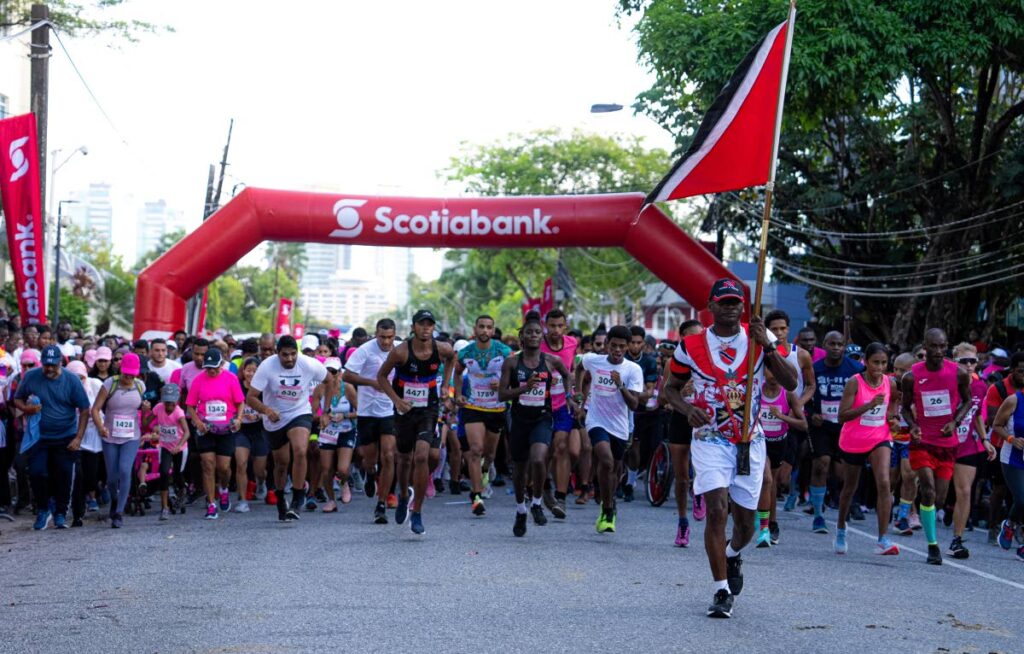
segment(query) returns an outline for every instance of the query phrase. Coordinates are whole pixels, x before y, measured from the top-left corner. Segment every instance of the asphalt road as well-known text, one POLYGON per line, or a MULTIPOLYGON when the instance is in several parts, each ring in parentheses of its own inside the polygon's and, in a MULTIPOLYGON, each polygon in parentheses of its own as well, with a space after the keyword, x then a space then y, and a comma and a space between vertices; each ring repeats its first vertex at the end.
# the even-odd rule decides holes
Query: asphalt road
MULTIPOLYGON (((780 512, 782 543, 771 550, 744 550, 746 584, 731 621, 705 618, 712 592, 702 545, 703 523, 696 523, 690 549, 673 548, 674 507, 651 508, 646 502, 620 504, 618 534, 595 534, 596 505, 571 506, 568 520, 530 529, 524 539, 511 536, 514 501, 503 493, 489 501, 487 517, 473 518, 463 496, 439 495, 425 507, 426 535, 417 538, 406 526, 373 526, 370 501, 360 496, 337 514, 304 514, 298 524, 279 524, 274 507, 260 506, 252 513, 204 521, 198 505, 162 524, 154 514, 127 519, 120 532, 89 520, 84 529, 34 532, 27 516, 14 524, 0 523, 0 652, 335 652, 339 651, 524 652, 666 651, 751 652, 1023 652, 1024 565, 1009 552, 984 544, 982 531, 966 535, 973 555, 961 565, 926 566, 923 535, 895 539, 907 548, 898 558, 873 555, 873 516, 854 526, 866 535, 850 534, 850 553, 840 558, 831 552, 831 537, 811 534, 809 516, 780 512)), ((944 549, 950 533, 940 528, 944 549)))

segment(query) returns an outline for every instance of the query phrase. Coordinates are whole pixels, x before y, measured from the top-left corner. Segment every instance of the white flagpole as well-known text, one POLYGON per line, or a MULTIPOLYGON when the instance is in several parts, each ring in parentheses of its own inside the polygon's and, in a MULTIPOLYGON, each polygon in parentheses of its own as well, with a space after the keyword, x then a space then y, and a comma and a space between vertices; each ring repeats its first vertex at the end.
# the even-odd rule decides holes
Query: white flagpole
MULTIPOLYGON (((787 31, 779 90, 771 160, 768 180, 765 187, 765 199, 754 301, 751 307, 751 314, 760 316, 764 281, 769 224, 777 166, 777 162, 785 95, 795 22, 796 8, 796 0, 791 0, 787 25, 787 31)), ((748 359, 743 428, 743 444, 749 445, 753 432, 750 417, 752 405, 751 399, 756 361, 753 352, 753 342, 748 345, 748 359)), ((745 447, 746 473, 742 465, 738 465, 738 474, 749 474, 749 449, 745 447)))

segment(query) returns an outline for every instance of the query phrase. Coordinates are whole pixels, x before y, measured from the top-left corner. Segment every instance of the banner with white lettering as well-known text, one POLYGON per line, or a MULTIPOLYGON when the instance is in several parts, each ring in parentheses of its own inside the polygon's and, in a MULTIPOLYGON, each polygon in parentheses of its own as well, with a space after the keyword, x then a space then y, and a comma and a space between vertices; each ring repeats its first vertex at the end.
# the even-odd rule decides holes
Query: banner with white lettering
POLYGON ((43 236, 36 128, 36 119, 32 113, 0 120, 0 195, 6 222, 7 237, 22 325, 45 323, 46 301, 46 292, 44 279, 43 236))
POLYGON ((280 298, 279 301, 275 332, 277 336, 292 335, 291 325, 293 304, 292 300, 285 298, 280 298))

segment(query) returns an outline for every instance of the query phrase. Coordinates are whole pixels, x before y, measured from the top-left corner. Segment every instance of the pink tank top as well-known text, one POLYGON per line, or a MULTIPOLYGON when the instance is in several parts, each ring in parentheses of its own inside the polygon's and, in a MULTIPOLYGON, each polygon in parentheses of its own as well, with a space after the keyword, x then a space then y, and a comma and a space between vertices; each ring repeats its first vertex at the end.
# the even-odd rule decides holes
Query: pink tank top
MULTIPOLYGON (((577 345, 577 341, 574 337, 566 335, 563 339, 563 347, 557 351, 552 350, 548 344, 546 338, 542 338, 540 348, 542 352, 560 358, 567 370, 572 371, 577 345)), ((551 385, 551 402, 553 412, 567 405, 561 374, 553 371, 551 385)))
POLYGON ((775 406, 783 416, 789 413, 788 400, 784 389, 780 389, 778 395, 774 398, 770 398, 762 392, 760 415, 760 423, 767 441, 778 441, 784 439, 788 433, 789 427, 788 423, 772 414, 770 408, 775 406))
POLYGON ((948 436, 942 436, 941 429, 952 420, 959 407, 960 401, 957 385, 959 367, 954 361, 944 360, 941 370, 935 372, 927 370, 925 362, 915 363, 911 369, 914 379, 914 399, 916 411, 916 418, 921 431, 923 444, 945 447, 956 447, 958 443, 955 431, 948 436))
POLYGON ((979 437, 975 425, 980 410, 984 422, 987 417, 986 406, 983 401, 987 391, 987 384, 981 379, 974 379, 971 385, 972 407, 968 411, 964 419, 958 426, 956 430, 958 445, 957 458, 968 456, 985 451, 983 442, 979 437))
POLYGON ((871 402, 875 396, 882 394, 884 402, 855 419, 844 423, 841 429, 839 444, 841 450, 853 454, 869 452, 879 444, 891 440, 889 427, 886 416, 891 397, 891 382, 888 376, 883 377, 883 382, 880 387, 871 387, 862 374, 856 375, 858 389, 852 407, 857 408, 871 402))

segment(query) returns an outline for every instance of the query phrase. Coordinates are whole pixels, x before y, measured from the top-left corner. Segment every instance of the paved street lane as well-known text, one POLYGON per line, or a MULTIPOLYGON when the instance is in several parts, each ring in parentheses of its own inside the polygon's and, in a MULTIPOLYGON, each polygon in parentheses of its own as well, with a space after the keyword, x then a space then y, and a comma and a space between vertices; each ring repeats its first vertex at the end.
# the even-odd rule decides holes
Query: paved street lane
MULTIPOLYGON (((119 533, 90 520, 82 530, 32 532, 29 518, 0 526, 2 652, 329 652, 346 651, 527 652, 664 651, 836 652, 1024 652, 1019 606, 1024 605, 1024 566, 1009 553, 982 543, 982 532, 967 534, 972 556, 963 567, 926 565, 922 553, 880 558, 872 554, 873 538, 851 533, 849 555, 832 555, 830 537, 811 534, 809 516, 781 512, 782 543, 772 550, 744 550, 746 583, 731 620, 710 620, 703 615, 712 595, 698 522, 691 549, 674 549, 674 510, 641 502, 620 505, 619 534, 595 534, 596 505, 571 506, 568 521, 530 528, 524 539, 512 538, 512 498, 496 494, 484 519, 472 518, 467 505, 446 494, 427 502, 425 537, 416 537, 405 527, 371 525, 372 504, 362 496, 335 515, 303 514, 300 524, 278 524, 274 508, 260 505, 254 513, 204 521, 198 508, 160 524, 155 513, 127 520, 119 533)), ((923 536, 896 540, 923 553, 923 536)), ((873 515, 853 527, 866 532, 873 530, 873 515)), ((948 530, 940 530, 943 547, 948 543, 948 530)))

